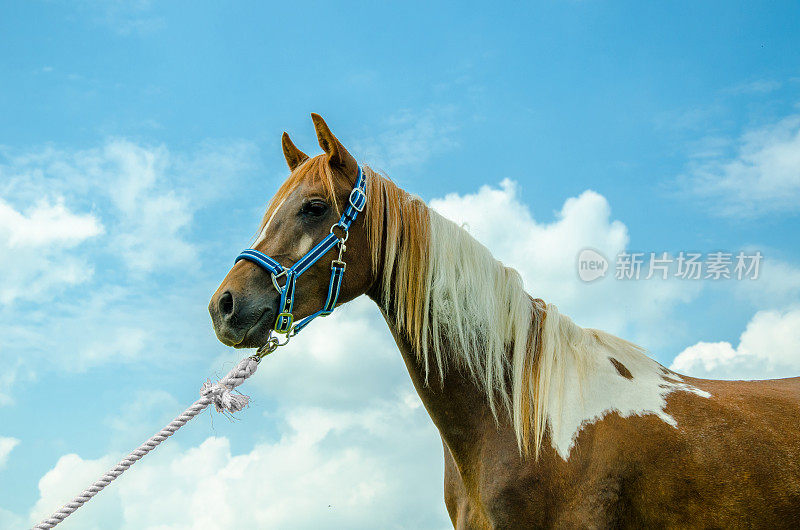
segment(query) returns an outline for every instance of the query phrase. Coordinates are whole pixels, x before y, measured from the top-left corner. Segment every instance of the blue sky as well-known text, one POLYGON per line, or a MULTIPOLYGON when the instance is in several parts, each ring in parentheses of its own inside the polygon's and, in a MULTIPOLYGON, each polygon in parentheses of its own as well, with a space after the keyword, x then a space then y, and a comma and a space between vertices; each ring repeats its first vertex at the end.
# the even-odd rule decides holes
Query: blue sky
MULTIPOLYGON (((0 360, 0 527, 23 526, 51 510, 194 400, 202 380, 228 370, 240 356, 216 342, 206 310, 209 297, 255 230, 263 208, 286 174, 279 138, 285 129, 305 152, 318 153, 309 113, 320 112, 351 151, 468 228, 502 260, 520 270, 530 292, 556 304, 580 324, 604 328, 646 346, 659 361, 694 375, 714 377, 771 377, 799 375, 800 233, 800 6, 793 2, 537 2, 524 5, 501 3, 339 3, 95 2, 6 2, 0 18, 0 360), (763 252, 762 275, 756 281, 621 281, 610 276, 588 285, 577 278, 575 256, 585 246, 598 249, 613 261, 617 252, 763 252)), ((236 519, 239 526, 445 527, 439 442, 375 308, 361 299, 318 326, 262 367, 246 390, 255 400, 236 422, 205 414, 122 480, 76 517, 77 527, 205 527, 225 515, 242 491, 266 511, 236 519), (212 494, 194 484, 204 475, 218 478, 212 494), (195 506, 195 514, 177 518, 173 505, 195 506)))

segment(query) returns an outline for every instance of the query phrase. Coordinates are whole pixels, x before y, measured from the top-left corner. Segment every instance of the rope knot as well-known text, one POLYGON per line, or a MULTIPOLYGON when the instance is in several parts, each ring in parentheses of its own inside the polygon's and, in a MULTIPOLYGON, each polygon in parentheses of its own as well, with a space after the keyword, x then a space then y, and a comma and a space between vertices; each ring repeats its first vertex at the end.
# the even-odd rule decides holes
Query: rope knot
POLYGON ((238 412, 245 408, 249 402, 249 397, 239 393, 235 393, 229 388, 219 383, 213 383, 208 379, 202 386, 200 392, 201 396, 210 398, 217 412, 228 412, 233 413, 238 412))
POLYGON ((252 358, 247 358, 242 360, 236 368, 235 368, 219 381, 213 384, 209 379, 202 386, 200 392, 201 397, 209 397, 217 412, 228 412, 233 413, 238 412, 245 408, 249 402, 249 397, 240 393, 233 393, 233 390, 256 371, 258 365, 258 361, 252 358))

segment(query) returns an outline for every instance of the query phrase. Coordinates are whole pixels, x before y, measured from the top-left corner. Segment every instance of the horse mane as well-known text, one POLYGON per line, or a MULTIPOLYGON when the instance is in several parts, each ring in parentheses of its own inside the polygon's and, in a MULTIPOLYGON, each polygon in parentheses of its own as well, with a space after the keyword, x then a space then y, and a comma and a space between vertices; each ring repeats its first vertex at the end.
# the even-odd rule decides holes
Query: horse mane
MULTIPOLYGON (((644 357, 641 348, 604 332, 579 327, 553 305, 531 297, 525 290, 520 273, 494 258, 490 251, 465 230, 428 207, 422 199, 401 189, 387 177, 363 164, 367 188, 366 229, 371 251, 371 265, 377 278, 379 303, 413 347, 418 361, 424 366, 426 384, 432 371, 442 382, 450 365, 467 374, 486 394, 490 409, 497 421, 499 408, 510 417, 521 453, 528 456, 532 442, 534 453, 538 456, 549 421, 559 416, 565 379, 570 368, 574 368, 580 380, 588 374, 600 351, 612 351, 624 360, 644 357)), ((309 173, 321 179, 326 193, 335 202, 333 175, 319 156, 295 169, 270 203, 261 225, 261 232, 290 191, 309 173)))
POLYGON ((490 409, 497 420, 498 409, 504 410, 511 420, 520 451, 527 456, 533 444, 534 453, 538 456, 549 420, 557 416, 568 367, 576 367, 580 378, 589 374, 591 365, 600 358, 595 352, 610 351, 625 360, 644 357, 640 347, 601 331, 579 327, 553 305, 531 297, 525 290, 520 273, 494 258, 490 251, 461 227, 432 210, 418 197, 402 190, 387 177, 363 165, 367 178, 367 229, 371 247, 373 271, 379 275, 381 304, 413 346, 418 360, 424 366, 426 381, 433 371, 442 381, 450 364, 467 373, 486 394, 490 409))
POLYGON ((500 407, 512 417, 520 448, 528 451, 531 432, 538 441, 543 430, 544 421, 532 421, 531 404, 535 402, 531 394, 534 359, 530 346, 536 345, 543 318, 542 304, 534 302, 524 290, 521 277, 515 270, 504 266, 491 255, 490 251, 460 227, 431 209, 418 197, 403 191, 388 178, 364 166, 367 179, 367 229, 371 247, 373 268, 380 282, 380 301, 385 312, 393 316, 396 326, 408 339, 425 371, 426 384, 432 371, 442 380, 450 364, 467 373, 487 395, 489 406, 496 419, 500 407))

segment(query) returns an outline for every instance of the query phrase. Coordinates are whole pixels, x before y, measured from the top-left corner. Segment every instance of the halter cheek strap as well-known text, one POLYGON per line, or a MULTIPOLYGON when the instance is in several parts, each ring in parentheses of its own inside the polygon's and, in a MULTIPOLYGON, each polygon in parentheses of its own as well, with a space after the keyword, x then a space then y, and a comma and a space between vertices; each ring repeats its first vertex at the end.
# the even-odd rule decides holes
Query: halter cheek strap
POLYGON ((346 265, 342 258, 346 248, 345 243, 349 234, 349 228, 366 205, 365 177, 359 166, 356 183, 350 194, 347 207, 338 222, 332 226, 329 234, 294 264, 287 268, 271 257, 254 249, 246 249, 236 258, 235 262, 242 260, 250 261, 270 273, 273 283, 280 294, 279 312, 274 330, 289 337, 294 336, 318 316, 327 316, 333 312, 339 296, 346 265), (294 324, 293 309, 297 278, 338 244, 338 259, 331 261, 331 273, 326 301, 321 309, 294 324), (280 285, 281 276, 285 276, 284 284, 280 285), (336 235, 335 231, 339 231, 342 235, 336 235))

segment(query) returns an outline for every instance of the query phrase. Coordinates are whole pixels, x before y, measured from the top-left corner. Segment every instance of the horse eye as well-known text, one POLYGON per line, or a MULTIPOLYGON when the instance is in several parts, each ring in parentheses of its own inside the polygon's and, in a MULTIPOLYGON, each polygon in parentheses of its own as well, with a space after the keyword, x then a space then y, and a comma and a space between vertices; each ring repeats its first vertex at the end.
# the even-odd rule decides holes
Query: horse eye
POLYGON ((304 203, 301 208, 300 213, 302 215, 310 217, 318 217, 322 215, 327 211, 328 205, 324 201, 320 200, 313 200, 304 203))

